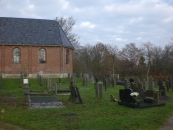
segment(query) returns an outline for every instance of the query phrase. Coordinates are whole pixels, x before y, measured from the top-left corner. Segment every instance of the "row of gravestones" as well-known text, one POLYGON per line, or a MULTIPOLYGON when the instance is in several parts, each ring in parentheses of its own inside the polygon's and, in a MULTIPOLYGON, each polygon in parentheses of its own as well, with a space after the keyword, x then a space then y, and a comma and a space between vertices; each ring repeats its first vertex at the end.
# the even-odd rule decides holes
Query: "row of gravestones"
MULTIPOLYGON (((105 89, 106 92, 108 86, 109 88, 111 84, 113 88, 115 84, 115 80, 113 78, 107 77, 103 77, 103 82, 99 82, 99 84, 97 80, 96 83, 95 88, 96 96, 102 98, 103 96, 103 86, 105 89)), ((45 79, 44 80, 42 76, 38 74, 37 77, 38 82, 39 84, 45 86, 49 91, 53 91, 51 90, 55 89, 55 94, 57 93, 57 84, 55 84, 55 88, 52 85, 51 79, 49 77, 45 79), (44 81, 44 82, 42 81, 43 79, 44 81)), ((87 86, 88 82, 89 75, 88 74, 84 74, 83 79, 82 85, 85 86, 87 86)), ((76 82, 76 73, 73 73, 69 79, 71 83, 72 82, 75 86, 76 82)), ((94 81, 94 76, 93 79, 94 81)))
MULTIPOLYGON (((74 85, 76 81, 76 77, 83 79, 85 83, 86 82, 89 82, 94 83, 94 77, 91 75, 84 73, 85 74, 81 73, 72 73, 73 74, 68 73, 68 78, 71 83, 72 81, 74 85), (80 76, 78 75, 80 74, 80 76)), ((84 82, 84 84, 83 86, 86 86, 84 82)))
POLYGON ((51 78, 49 77, 42 78, 44 77, 38 74, 37 75, 37 79, 38 83, 40 86, 44 86, 47 90, 51 91, 55 90, 55 93, 57 93, 56 89, 57 91, 57 85, 61 83, 61 78, 58 78, 58 82, 57 82, 53 84, 51 78))
POLYGON ((111 76, 105 76, 95 75, 95 76, 87 74, 88 73, 80 73, 81 76, 77 76, 80 74, 76 73, 71 73, 73 74, 68 73, 68 77, 69 81, 75 74, 75 78, 76 77, 84 79, 86 79, 87 77, 88 81, 89 82, 94 83, 94 80, 97 76, 98 79, 102 81, 102 79, 106 77, 107 78, 114 78, 117 82, 119 79, 119 74, 109 75, 111 76))
MULTIPOLYGON (((88 84, 89 80, 91 83, 94 83, 94 77, 92 76, 87 75, 89 74, 84 74, 82 78, 82 86, 86 86, 87 88, 88 84)), ((75 73, 70 74, 69 72, 68 77, 69 81, 72 82, 73 82, 74 86, 76 84, 76 80, 77 74, 75 73)))
MULTIPOLYGON (((78 93, 78 88, 73 86, 77 85, 76 84, 76 80, 77 74, 75 73, 71 74, 72 75, 68 74, 68 78, 70 81, 70 87, 71 95, 69 99, 71 101, 75 102, 75 103, 80 101, 81 103, 82 101, 80 97, 81 96, 77 96, 79 92, 78 93)), ((99 82, 97 80, 95 83, 95 89, 96 97, 98 97, 102 98, 103 96, 103 83, 101 82, 97 83, 99 82)), ((83 86, 87 87, 88 85, 88 84, 89 78, 91 82, 94 83, 94 77, 92 76, 87 75, 89 74, 83 74, 83 78, 82 76, 79 78, 82 78, 82 86, 83 86)))
POLYGON ((107 86, 110 86, 110 83, 113 87, 115 84, 115 82, 119 80, 119 74, 115 74, 110 76, 111 77, 99 76, 95 76, 95 77, 86 73, 71 73, 73 74, 69 73, 68 74, 68 78, 70 82, 73 82, 73 84, 76 84, 76 77, 81 78, 82 78, 83 81, 82 86, 87 86, 88 81, 89 82, 94 83, 95 78, 96 78, 102 81, 104 84, 105 86, 105 82, 107 82, 107 86), (108 81, 105 81, 106 80, 108 81))
POLYGON ((114 87, 115 87, 116 82, 114 78, 110 77, 103 77, 102 81, 103 83, 104 88, 105 86, 105 90, 107 90, 107 88, 111 86, 114 87))
MULTIPOLYGON (((142 79, 141 82, 139 78, 137 78, 132 82, 130 83, 130 87, 134 92, 138 92, 140 97, 144 98, 143 97, 147 95, 143 94, 147 91, 146 84, 146 83, 145 79, 142 79)), ((173 90, 172 84, 172 80, 170 77, 168 80, 167 79, 165 83, 166 85, 165 87, 164 84, 162 80, 158 80, 157 82, 157 86, 159 86, 159 95, 162 96, 166 96, 166 93, 169 92, 170 87, 172 87, 172 92, 173 90)), ((149 85, 148 89, 149 91, 153 91, 154 93, 153 80, 151 76, 149 79, 149 81, 148 85, 149 85)), ((125 89, 129 88, 129 83, 126 78, 124 82, 124 87, 125 89)), ((155 80, 154 82, 156 82, 155 80)))

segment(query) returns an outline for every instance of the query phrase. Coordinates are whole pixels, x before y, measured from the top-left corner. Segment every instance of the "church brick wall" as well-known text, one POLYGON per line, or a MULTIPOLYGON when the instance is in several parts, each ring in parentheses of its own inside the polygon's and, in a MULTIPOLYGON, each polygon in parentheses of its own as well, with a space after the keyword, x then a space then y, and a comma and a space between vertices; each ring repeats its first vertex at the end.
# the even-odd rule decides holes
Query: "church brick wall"
POLYGON ((34 46, 27 45, 21 46, 23 45, 15 45, 17 46, 11 45, 0 45, 0 71, 5 74, 18 74, 23 71, 25 64, 29 74, 36 74, 42 71, 43 73, 48 74, 53 74, 57 73, 61 74, 66 73, 72 73, 73 71, 73 50, 69 48, 57 46, 38 46, 34 45, 34 46), (19 48, 21 53, 20 62, 19 64, 14 64, 13 61, 13 49, 15 48, 19 48), (41 48, 45 49, 46 53, 46 63, 40 64, 39 61, 39 51, 41 48), (69 51, 69 62, 70 63, 66 64, 66 52, 67 48, 69 51))

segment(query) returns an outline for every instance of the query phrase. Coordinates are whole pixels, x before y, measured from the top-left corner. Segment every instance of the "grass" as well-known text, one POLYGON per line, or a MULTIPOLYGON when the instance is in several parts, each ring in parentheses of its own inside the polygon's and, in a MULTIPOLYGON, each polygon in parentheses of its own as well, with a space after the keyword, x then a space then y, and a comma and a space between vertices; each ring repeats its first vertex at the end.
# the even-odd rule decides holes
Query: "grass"
MULTIPOLYGON (((74 130, 126 130, 124 129, 131 130, 157 130, 173 113, 172 108, 173 110, 173 101, 167 101, 165 106, 161 107, 157 107, 142 109, 135 109, 118 105, 119 104, 110 101, 110 94, 113 94, 115 98, 119 99, 119 89, 125 88, 123 86, 117 85, 114 88, 110 87, 104 92, 103 99, 100 99, 95 96, 94 85, 91 83, 89 83, 87 89, 80 89, 80 93, 83 100, 86 104, 75 104, 68 101, 69 95, 59 95, 55 96, 67 107, 63 108, 57 108, 35 109, 27 109, 25 105, 25 101, 26 97, 24 95, 20 86, 20 79, 3 79, 3 84, 2 82, 1 88, 6 88, 0 90, 0 96, 4 94, 12 94, 16 96, 19 102, 15 105, 0 105, 0 110, 5 109, 5 113, 3 113, 4 119, 0 118, 0 126, 2 122, 10 123, 14 125, 22 127, 28 130, 74 130), (71 116, 67 117, 61 115, 63 114, 72 114, 72 113, 78 116, 71 116)), ((44 86, 39 86, 36 79, 29 79, 29 83, 31 84, 31 90, 47 90, 44 86)), ((62 79, 62 84, 57 86, 60 88, 69 88, 69 83, 68 79, 62 79)), ((83 88, 81 79, 77 79, 77 85, 79 88, 83 88)), ((172 91, 168 92, 169 97, 173 97, 173 92, 172 91)), ((52 84, 59 80, 56 79, 52 79, 52 84)))

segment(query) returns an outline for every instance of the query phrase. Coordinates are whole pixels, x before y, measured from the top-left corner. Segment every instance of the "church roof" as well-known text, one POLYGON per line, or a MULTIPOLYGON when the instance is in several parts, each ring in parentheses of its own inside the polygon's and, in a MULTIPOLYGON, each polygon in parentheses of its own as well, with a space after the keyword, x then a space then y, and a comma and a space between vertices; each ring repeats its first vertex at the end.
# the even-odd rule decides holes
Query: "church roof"
POLYGON ((0 17, 0 44, 6 44, 17 45, 15 44, 22 45, 55 45, 68 47, 73 49, 73 46, 65 34, 58 22, 54 20, 37 19, 21 18, 14 18, 0 17))

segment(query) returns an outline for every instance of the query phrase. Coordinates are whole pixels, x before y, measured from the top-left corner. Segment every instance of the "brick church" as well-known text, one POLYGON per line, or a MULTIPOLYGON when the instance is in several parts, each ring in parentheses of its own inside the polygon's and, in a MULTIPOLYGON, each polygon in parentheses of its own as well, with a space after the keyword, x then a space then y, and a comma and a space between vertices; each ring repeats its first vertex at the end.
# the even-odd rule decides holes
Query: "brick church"
POLYGON ((57 21, 53 20, 36 19, 20 18, 14 18, 0 17, 0 70, 4 78, 5 77, 18 77, 20 73, 24 70, 25 65, 27 70, 30 77, 35 77, 39 73, 44 75, 48 75, 60 77, 67 76, 68 73, 72 73, 73 69, 73 47, 57 21))

